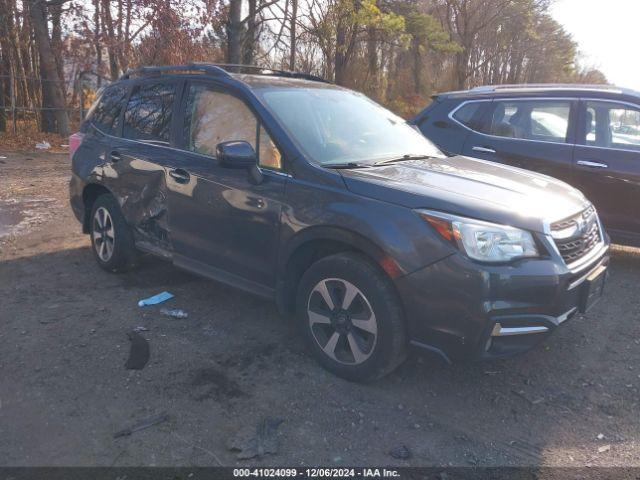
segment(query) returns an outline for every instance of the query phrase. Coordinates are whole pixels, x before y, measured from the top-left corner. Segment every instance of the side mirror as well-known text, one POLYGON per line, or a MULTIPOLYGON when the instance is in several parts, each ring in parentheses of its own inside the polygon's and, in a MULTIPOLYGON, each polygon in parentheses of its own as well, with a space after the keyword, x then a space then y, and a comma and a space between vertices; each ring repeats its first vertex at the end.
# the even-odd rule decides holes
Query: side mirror
POLYGON ((257 165, 257 154, 251 145, 245 141, 228 141, 217 144, 216 151, 217 158, 221 165, 227 168, 240 169, 248 169, 257 165))

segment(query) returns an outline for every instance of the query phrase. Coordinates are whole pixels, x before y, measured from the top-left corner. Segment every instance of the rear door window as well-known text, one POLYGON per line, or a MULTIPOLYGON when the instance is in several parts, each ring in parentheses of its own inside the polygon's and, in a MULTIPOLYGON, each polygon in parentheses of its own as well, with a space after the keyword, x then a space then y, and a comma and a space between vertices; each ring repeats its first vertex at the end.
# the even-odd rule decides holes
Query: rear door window
POLYGON ((484 103, 478 102, 469 102, 464 104, 456 110, 454 112, 452 116, 455 120, 461 123, 467 127, 471 129, 477 129, 481 115, 481 108, 484 103))
POLYGON ((106 88, 103 92, 95 108, 90 114, 91 123, 99 130, 105 134, 114 135, 118 133, 119 121, 121 112, 125 104, 128 92, 128 87, 121 85, 114 85, 106 88))
POLYGON ((610 102, 588 101, 586 105, 586 116, 584 124, 584 130, 586 134, 586 144, 590 146, 625 150, 640 151, 640 108, 635 108, 629 105, 610 102))
POLYGON ((175 92, 175 84, 156 83, 154 84, 145 84, 135 87, 129 100, 124 117, 123 137, 131 139, 166 144, 170 144, 170 136, 171 122, 175 92))
POLYGON ((282 165, 281 154, 269 135, 252 112, 242 100, 232 95, 214 89, 204 85, 191 85, 188 92, 184 128, 185 149, 205 155, 215 156, 217 145, 222 142, 229 141, 245 141, 252 145, 258 156, 260 166, 273 169, 281 169, 282 165))
POLYGON ((486 133, 500 137, 563 143, 568 142, 569 123, 571 108, 571 102, 562 100, 521 100, 517 101, 498 101, 494 102, 493 114, 486 133))

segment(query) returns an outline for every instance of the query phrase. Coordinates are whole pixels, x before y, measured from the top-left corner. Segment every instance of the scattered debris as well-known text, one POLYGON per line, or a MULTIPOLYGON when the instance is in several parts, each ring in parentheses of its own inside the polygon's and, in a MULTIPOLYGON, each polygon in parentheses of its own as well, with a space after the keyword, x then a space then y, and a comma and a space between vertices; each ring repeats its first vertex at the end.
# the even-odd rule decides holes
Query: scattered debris
POLYGON ((169 416, 167 412, 162 412, 162 413, 145 418, 137 422, 131 426, 119 431, 115 433, 113 437, 118 438, 130 435, 138 431, 143 430, 157 424, 162 423, 169 420, 169 416))
POLYGON ((598 441, 599 440, 601 440, 605 439, 605 435, 601 433, 600 432, 597 436, 598 441))
POLYGON ((147 330, 149 329, 143 326, 138 326, 134 328, 133 331, 138 333, 143 332, 149 331, 147 330))
POLYGON ((250 459, 256 457, 260 457, 267 454, 277 454, 277 431, 280 425, 285 420, 273 417, 262 419, 254 430, 246 431, 240 431, 228 444, 228 449, 232 451, 237 451, 237 459, 250 459))
POLYGON ((51 148, 51 144, 50 143, 46 141, 41 141, 43 142, 36 143, 35 147, 40 150, 47 150, 51 148))
POLYGON ((611 447, 608 443, 607 445, 602 446, 598 448, 598 453, 604 453, 610 451, 611 447))
POLYGON ((188 313, 185 311, 181 309, 172 309, 162 308, 160 311, 161 314, 172 317, 177 319, 181 319, 188 318, 188 313))
POLYGON ((485 371, 484 374, 490 376, 497 375, 503 372, 497 371, 485 371))
POLYGON ((393 449, 389 452, 390 456, 396 459, 405 460, 412 458, 412 454, 409 448, 405 445, 400 445, 400 446, 393 449))
POLYGON ((148 362, 150 357, 150 349, 149 344, 146 339, 141 336, 138 332, 132 331, 128 335, 131 345, 129 357, 125 364, 125 368, 131 370, 140 370, 144 368, 148 362))
POLYGON ((174 297, 174 295, 166 291, 165 291, 158 294, 148 298, 140 300, 137 305, 140 307, 159 304, 174 297))

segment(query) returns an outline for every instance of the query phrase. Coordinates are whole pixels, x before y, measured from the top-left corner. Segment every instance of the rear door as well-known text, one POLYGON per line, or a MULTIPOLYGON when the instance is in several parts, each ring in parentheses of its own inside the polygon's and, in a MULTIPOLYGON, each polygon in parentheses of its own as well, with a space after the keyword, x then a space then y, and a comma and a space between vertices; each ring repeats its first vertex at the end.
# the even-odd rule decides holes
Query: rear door
POLYGON ((171 250, 168 225, 167 196, 166 178, 175 161, 175 152, 172 148, 172 132, 174 105, 180 86, 180 80, 156 80, 136 84, 133 87, 123 116, 122 139, 119 143, 111 145, 107 153, 111 168, 105 173, 112 178, 113 190, 119 200, 124 216, 136 232, 137 246, 158 253, 165 253, 171 250))
POLYGON ((479 131, 475 131, 467 138, 464 148, 464 155, 488 160, 542 173, 568 182, 572 181, 572 163, 574 144, 574 119, 577 113, 578 100, 569 99, 494 99, 479 131))
POLYGON ((579 137, 574 156, 576 186, 592 201, 598 210, 608 231, 619 241, 628 241, 623 237, 632 236, 640 237, 640 216, 637 212, 640 199, 640 106, 615 101, 582 99, 581 104, 579 122, 579 137))
POLYGON ((210 83, 194 82, 187 83, 181 110, 185 113, 181 133, 182 163, 169 175, 170 209, 170 226, 175 249, 174 263, 260 294, 270 295, 274 286, 280 227, 280 217, 287 175, 284 171, 283 158, 268 133, 249 106, 242 98, 210 83), (261 183, 252 182, 248 170, 224 168, 216 159, 216 146, 222 141, 243 140, 249 142, 258 153, 263 179, 261 183))

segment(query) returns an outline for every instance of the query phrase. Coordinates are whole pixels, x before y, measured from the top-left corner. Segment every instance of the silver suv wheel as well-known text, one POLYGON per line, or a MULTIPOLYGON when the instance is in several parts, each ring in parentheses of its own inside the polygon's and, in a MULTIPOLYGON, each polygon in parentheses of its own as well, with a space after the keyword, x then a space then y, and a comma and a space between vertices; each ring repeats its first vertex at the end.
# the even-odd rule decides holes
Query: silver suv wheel
POLYGON ((114 249, 115 233, 111 216, 106 208, 102 207, 96 209, 93 220, 92 233, 93 241, 95 250, 99 258, 104 262, 108 262, 112 257, 114 249))
POLYGON ((310 293, 307 304, 307 310, 309 325, 313 337, 325 354, 333 360, 346 365, 359 365, 366 361, 374 351, 377 342, 378 328, 375 314, 370 303, 361 290, 351 283, 343 279, 335 278, 330 278, 319 281, 310 293))

